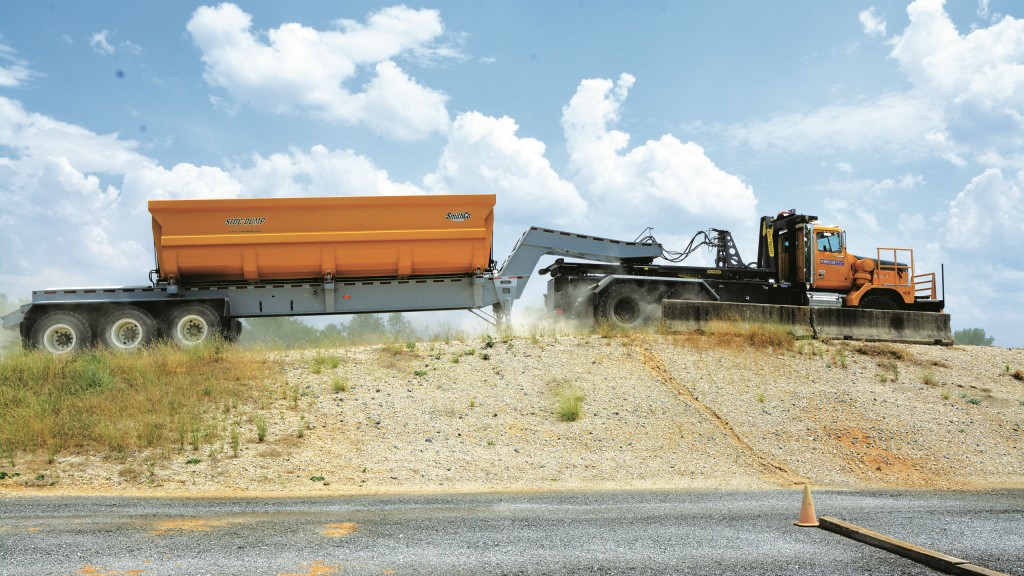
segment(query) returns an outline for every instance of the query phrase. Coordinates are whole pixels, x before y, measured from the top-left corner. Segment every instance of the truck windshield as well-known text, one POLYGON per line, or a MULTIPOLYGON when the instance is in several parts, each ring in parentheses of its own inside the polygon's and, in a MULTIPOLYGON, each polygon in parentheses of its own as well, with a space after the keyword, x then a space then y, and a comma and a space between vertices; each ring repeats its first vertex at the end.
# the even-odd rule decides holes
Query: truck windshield
POLYGON ((834 232, 818 232, 816 236, 817 248, 819 251, 832 252, 836 253, 841 252, 841 243, 839 234, 834 232))

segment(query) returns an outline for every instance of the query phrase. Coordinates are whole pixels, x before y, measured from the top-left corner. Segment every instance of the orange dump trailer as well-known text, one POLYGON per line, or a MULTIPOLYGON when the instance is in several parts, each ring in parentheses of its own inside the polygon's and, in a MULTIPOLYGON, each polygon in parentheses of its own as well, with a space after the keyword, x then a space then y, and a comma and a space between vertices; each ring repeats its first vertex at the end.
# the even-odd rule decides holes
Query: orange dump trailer
POLYGON ((374 277, 405 277, 425 275, 466 275, 490 269, 495 194, 476 195, 341 197, 149 201, 159 279, 178 283, 286 280, 319 278, 374 277))

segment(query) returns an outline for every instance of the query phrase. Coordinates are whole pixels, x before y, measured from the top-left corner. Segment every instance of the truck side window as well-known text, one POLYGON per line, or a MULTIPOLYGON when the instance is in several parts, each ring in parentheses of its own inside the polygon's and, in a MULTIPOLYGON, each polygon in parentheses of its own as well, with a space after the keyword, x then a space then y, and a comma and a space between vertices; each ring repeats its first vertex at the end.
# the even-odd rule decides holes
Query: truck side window
POLYGON ((816 236, 817 244, 818 251, 833 252, 837 253, 841 251, 840 238, 838 234, 833 232, 818 232, 816 236))

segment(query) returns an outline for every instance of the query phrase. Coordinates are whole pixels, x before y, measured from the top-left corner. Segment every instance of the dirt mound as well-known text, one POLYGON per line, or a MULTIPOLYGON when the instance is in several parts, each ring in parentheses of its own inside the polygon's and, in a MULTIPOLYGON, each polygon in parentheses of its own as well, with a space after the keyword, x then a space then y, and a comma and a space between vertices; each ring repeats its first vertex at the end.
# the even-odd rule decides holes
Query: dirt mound
POLYGON ((24 491, 204 494, 330 494, 408 491, 542 490, 616 488, 744 489, 782 487, 801 483, 848 488, 883 487, 974 488, 1024 485, 1024 384, 1012 375, 1024 366, 1024 349, 804 342, 780 349, 754 349, 701 338, 652 335, 613 336, 573 335, 293 352, 282 352, 283 368, 275 377, 275 394, 261 407, 266 419, 266 439, 258 443, 255 423, 245 422, 237 457, 228 445, 204 448, 196 454, 57 457, 56 461, 17 461, 22 478, 0 481, 0 490, 10 494, 24 491), (565 422, 558 415, 559 395, 568 389, 584 397, 581 418, 565 422), (41 478, 36 489, 25 478, 41 478))

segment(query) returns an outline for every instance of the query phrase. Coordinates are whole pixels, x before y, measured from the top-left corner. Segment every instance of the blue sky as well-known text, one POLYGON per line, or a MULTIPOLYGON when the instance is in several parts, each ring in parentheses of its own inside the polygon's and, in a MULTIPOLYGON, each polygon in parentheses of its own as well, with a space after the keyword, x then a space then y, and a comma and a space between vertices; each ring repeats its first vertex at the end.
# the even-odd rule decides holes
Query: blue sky
MULTIPOLYGON (((997 0, 870 2, 622 2, 581 0, 574 2, 435 2, 412 5, 363 2, 1 2, 0 19, 0 292, 19 298, 49 286, 143 284, 153 263, 146 199, 176 198, 497 192, 495 256, 500 262, 530 224, 631 239, 649 225, 668 248, 680 249, 695 231, 712 227, 732 229, 744 258, 754 258, 758 216, 792 208, 847 227, 851 249, 867 256, 878 246, 913 247, 920 272, 945 268, 947 301, 954 328, 982 327, 1003 346, 1024 346, 1024 252, 1019 246, 1024 230, 1024 4, 997 0)), ((524 303, 540 307, 541 277, 524 303)))

